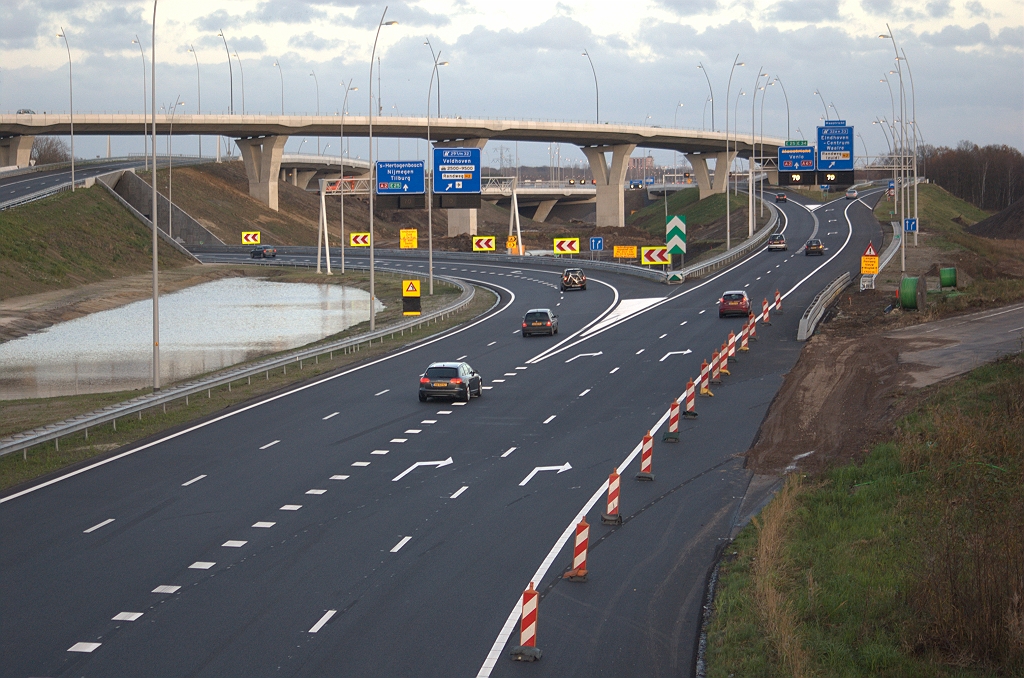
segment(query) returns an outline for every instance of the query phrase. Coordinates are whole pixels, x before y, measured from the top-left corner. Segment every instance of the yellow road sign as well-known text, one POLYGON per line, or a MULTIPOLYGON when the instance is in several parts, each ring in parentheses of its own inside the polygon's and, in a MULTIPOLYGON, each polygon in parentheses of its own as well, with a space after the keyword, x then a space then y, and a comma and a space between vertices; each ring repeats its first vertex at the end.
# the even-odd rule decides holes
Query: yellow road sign
POLYGON ((403 280, 402 284, 403 286, 403 297, 420 297, 421 282, 418 278, 413 280, 403 280))
POLYGON ((506 240, 506 249, 517 249, 517 236, 513 235, 509 235, 506 240))
POLYGON ((877 275, 879 266, 879 256, 861 256, 861 275, 877 275))
POLYGON ((614 258, 637 258, 637 246, 613 246, 613 254, 614 258))
POLYGON ((473 236, 472 240, 473 250, 474 252, 483 251, 494 251, 496 244, 496 236, 473 236))
POLYGON ((352 232, 350 235, 350 247, 370 247, 370 232, 360 233, 352 232))
POLYGON ((400 229, 400 249, 418 249, 418 229, 400 229))
POLYGON ((580 250, 579 243, 579 238, 572 238, 562 237, 562 238, 553 238, 553 252, 556 254, 579 254, 580 250))
POLYGON ((260 241, 261 231, 256 231, 252 232, 241 232, 242 245, 256 245, 260 244, 261 240, 260 241))

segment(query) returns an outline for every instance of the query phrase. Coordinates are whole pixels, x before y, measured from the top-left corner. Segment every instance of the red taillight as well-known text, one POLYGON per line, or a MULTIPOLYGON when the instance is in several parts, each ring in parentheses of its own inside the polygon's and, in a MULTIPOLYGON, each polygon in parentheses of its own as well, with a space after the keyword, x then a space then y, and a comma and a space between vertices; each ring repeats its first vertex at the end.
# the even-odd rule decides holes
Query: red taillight
POLYGON ((550 327, 552 323, 549 321, 548 320, 545 324, 545 325, 550 327))
POLYGON ((724 298, 720 298, 718 301, 719 304, 722 304, 724 302, 724 298))
POLYGON ((456 377, 449 380, 450 385, 451 384, 461 384, 462 382, 461 378, 456 377))
POLYGON ((430 380, 429 379, 425 377, 421 377, 420 382, 422 384, 429 384, 430 382, 430 380))
POLYGON ((525 328, 527 327, 527 323, 525 322, 523 322, 522 327, 525 328))

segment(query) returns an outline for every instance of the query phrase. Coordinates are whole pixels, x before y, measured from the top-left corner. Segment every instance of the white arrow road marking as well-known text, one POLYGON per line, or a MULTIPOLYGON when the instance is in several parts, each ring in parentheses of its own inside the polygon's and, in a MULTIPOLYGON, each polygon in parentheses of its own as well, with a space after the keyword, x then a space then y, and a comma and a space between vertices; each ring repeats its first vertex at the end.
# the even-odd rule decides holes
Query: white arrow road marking
POLYGON ((415 463, 396 477, 391 480, 397 481, 417 468, 423 466, 434 466, 438 468, 453 464, 454 463, 452 457, 448 457, 446 460, 440 461, 417 462, 415 463))
POLYGON ((603 350, 595 353, 589 353, 579 354, 565 361, 567 364, 581 357, 595 357, 603 355, 603 350))
POLYGON ((665 354, 658 362, 662 362, 666 360, 669 356, 676 355, 686 355, 692 353, 691 349, 687 349, 683 351, 672 351, 665 354))
POLYGON ((535 467, 519 484, 519 486, 525 486, 538 472, 545 471, 555 471, 560 474, 572 468, 568 461, 561 466, 553 466, 535 467))

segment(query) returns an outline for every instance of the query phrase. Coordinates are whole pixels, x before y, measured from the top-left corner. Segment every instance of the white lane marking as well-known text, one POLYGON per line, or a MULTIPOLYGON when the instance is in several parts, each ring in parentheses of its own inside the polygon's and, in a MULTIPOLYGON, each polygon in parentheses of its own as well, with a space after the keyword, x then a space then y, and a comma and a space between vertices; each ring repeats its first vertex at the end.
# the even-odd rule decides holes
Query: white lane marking
POLYGON ((389 453, 389 450, 377 449, 379 450, 373 450, 370 455, 385 455, 389 453))
POLYGON ((455 402, 451 404, 454 406, 463 406, 467 404, 464 402, 455 402))
POLYGON ((560 306, 560 302, 558 302, 557 304, 556 302, 556 307, 559 306, 560 306))
POLYGON ((440 468, 454 463, 452 457, 448 457, 447 459, 439 461, 416 462, 404 471, 391 480, 396 482, 417 468, 423 466, 432 466, 440 468))
POLYGON ((316 633, 323 628, 323 626, 327 624, 330 619, 336 614, 337 610, 328 610, 313 627, 310 628, 308 632, 311 633, 316 633))
POLYGON ((99 529, 115 521, 116 520, 112 518, 101 522, 83 531, 83 533, 87 534, 99 529))
POLYGON ((557 415, 552 415, 543 421, 543 424, 547 424, 556 418, 557 415))
POLYGON ((613 374, 619 371, 620 367, 616 367, 610 371, 609 374, 613 374))
POLYGON ((207 477, 208 475, 204 474, 196 477, 182 484, 181 487, 185 487, 197 482, 207 477))
POLYGON ((680 326, 684 326, 686 325, 688 321, 682 321, 684 322, 680 323, 680 326))
POLYGON ((140 618, 144 614, 140 612, 120 612, 111 619, 117 621, 126 621, 133 622, 140 618))
POLYGON ((439 415, 448 415, 452 414, 452 411, 448 410, 444 410, 436 412, 439 415))
POLYGON ((520 332, 520 330, 518 329, 513 331, 513 334, 519 334, 520 332))
POLYGON ((365 467, 370 465, 370 461, 358 461, 352 463, 353 468, 354 467, 365 467))
POLYGON ((490 390, 494 387, 490 386, 482 386, 481 388, 484 390, 490 390))
POLYGON ((394 438, 389 441, 389 442, 394 443, 402 443, 407 442, 408 438, 394 438))
POLYGON ((382 395, 390 391, 390 389, 385 389, 381 391, 373 395, 378 396, 382 395))
POLYGON ((583 357, 595 357, 603 355, 603 350, 595 353, 589 353, 579 354, 565 361, 567 363, 572 362, 578 358, 583 357))
POLYGON ((668 336, 667 333, 666 334, 662 334, 659 338, 659 339, 663 339, 668 336))
POLYGON ((493 341, 486 345, 489 347, 497 343, 496 341, 493 341))
POLYGON ((413 538, 410 536, 405 536, 393 547, 390 550, 391 553, 395 553, 399 551, 403 546, 409 542, 413 538))
POLYGON ((321 495, 326 493, 326 489, 310 489, 305 492, 305 494, 310 495, 321 495))
POLYGON ((468 489, 468 486, 463 486, 449 497, 451 498, 449 499, 454 499, 458 497, 468 489))
POLYGON ((703 314, 706 312, 706 309, 704 309, 700 311, 698 315, 703 314))
POLYGON ((692 353, 691 349, 687 349, 682 351, 672 351, 665 354, 658 362, 663 362, 669 357, 673 355, 686 355, 692 353))
POLYGON ((641 349, 637 351, 635 355, 639 355, 643 353, 645 350, 646 349, 641 349))
POLYGON ((213 567, 217 563, 206 561, 197 561, 189 565, 189 569, 194 569, 207 570, 213 567))
POLYGON ((272 527, 277 523, 268 521, 258 521, 251 526, 254 528, 268 528, 272 527))
POLYGON ((457 358, 456 360, 460 361, 468 357, 468 353, 467 355, 464 355, 457 358))
POLYGON ((517 376, 518 373, 516 372, 507 372, 509 373, 504 373, 503 377, 504 376, 508 377, 509 376, 517 376))
POLYGON ((503 458, 507 457, 518 448, 516 446, 512 446, 514 447, 511 447, 500 456, 503 458))
POLYGON ((296 511, 301 509, 301 505, 289 505, 291 504, 282 506, 279 510, 286 511, 296 511))
POLYGON ((223 547, 236 548, 240 548, 248 542, 245 540, 228 540, 221 546, 223 547))
POLYGON ((528 366, 518 366, 514 369, 519 370, 525 370, 529 369, 528 366))
POLYGON ((437 423, 437 420, 430 419, 426 419, 419 422, 422 424, 433 424, 437 423))
POLYGON ((351 476, 347 475, 343 475, 338 474, 330 476, 330 480, 340 481, 348 479, 351 476))
POLYGON ((181 587, 177 585, 160 585, 155 588, 151 593, 164 594, 171 594, 177 592, 181 587))
POLYGON ((748 283, 744 285, 744 289, 745 288, 749 287, 749 283, 748 283))
POLYGON ((279 443, 281 441, 279 440, 275 440, 258 448, 261 450, 264 450, 269 448, 279 443))
POLYGON ((584 396, 592 390, 589 388, 581 392, 578 397, 582 397, 584 396))
POLYGON ((334 412, 322 418, 324 420, 328 420, 338 415, 340 413, 338 412, 334 412))
POLYGON ((757 281, 761 280, 761 276, 759 276, 756 278, 756 282, 757 281))
POLYGON ((90 653, 92 652, 101 646, 101 643, 91 642, 77 642, 66 651, 71 652, 90 653))
POLYGON ((1016 328, 1009 330, 1008 329, 1008 333, 1016 332, 1022 330, 1024 330, 1024 326, 1016 328))
POLYGON ((492 383, 505 383, 506 380, 504 379, 496 379, 492 380, 492 383))
POLYGON ((422 429, 409 429, 404 432, 406 434, 418 434, 422 432, 422 429))
POLYGON ((560 466, 553 466, 535 467, 519 484, 519 486, 524 486, 538 473, 544 471, 555 471, 558 474, 572 469, 571 463, 567 462, 560 466))

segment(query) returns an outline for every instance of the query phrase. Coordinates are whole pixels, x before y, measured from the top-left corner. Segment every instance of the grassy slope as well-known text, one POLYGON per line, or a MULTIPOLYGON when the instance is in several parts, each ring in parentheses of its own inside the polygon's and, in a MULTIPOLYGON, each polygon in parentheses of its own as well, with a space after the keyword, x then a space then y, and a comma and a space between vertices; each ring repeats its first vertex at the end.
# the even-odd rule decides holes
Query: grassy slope
MULTIPOLYGON (((0 299, 74 287, 79 285, 148 271, 151 267, 150 237, 145 228, 100 186, 57 195, 0 213, 0 299)), ((169 247, 160 247, 160 269, 187 266, 191 261, 169 247)))
MULTIPOLYGON (((704 200, 699 200, 699 188, 690 188, 671 194, 668 200, 668 214, 673 215, 685 215, 688 231, 710 224, 725 215, 726 209, 725 205, 726 199, 724 194, 713 195, 704 200)), ((657 201, 628 216, 626 220, 627 225, 646 230, 654 235, 664 236, 665 222, 665 209, 663 201, 657 201)), ((743 194, 738 196, 730 195, 730 212, 735 213, 747 206, 747 196, 743 194)))

